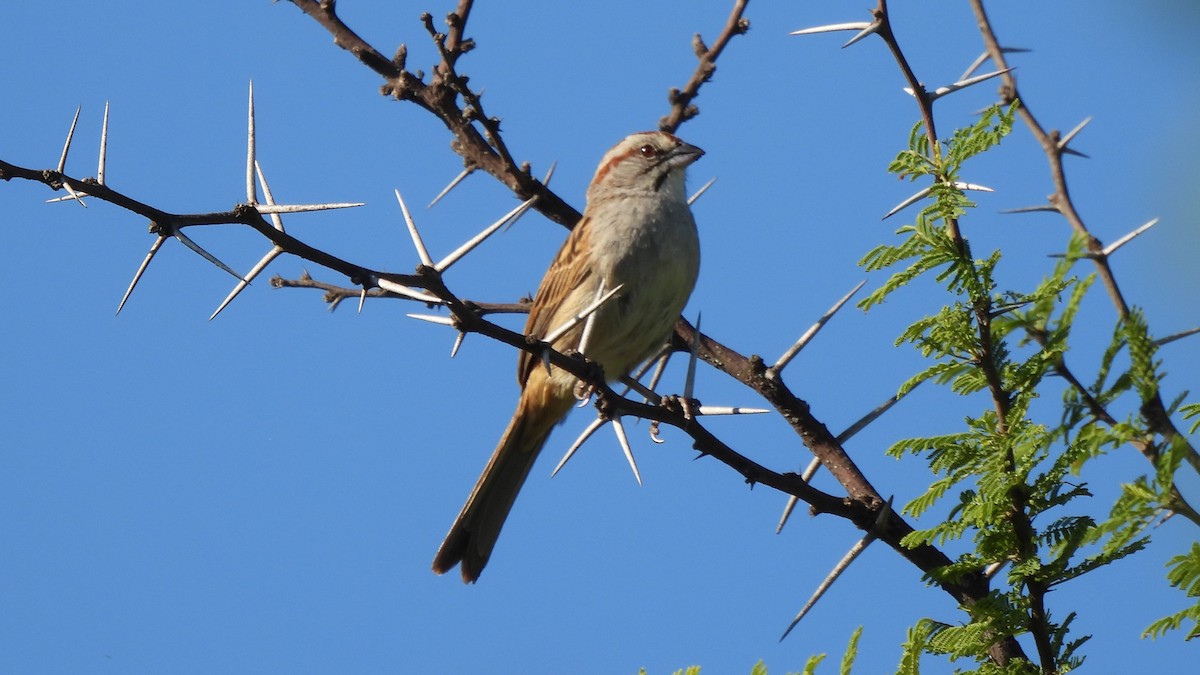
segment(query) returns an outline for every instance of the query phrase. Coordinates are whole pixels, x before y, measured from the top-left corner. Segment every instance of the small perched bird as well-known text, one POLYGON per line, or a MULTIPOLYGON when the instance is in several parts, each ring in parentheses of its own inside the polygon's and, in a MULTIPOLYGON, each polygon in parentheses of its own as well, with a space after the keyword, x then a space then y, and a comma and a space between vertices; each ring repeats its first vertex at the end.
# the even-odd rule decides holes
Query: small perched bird
MULTIPOLYGON (((595 313, 585 352, 587 358, 600 364, 609 380, 622 376, 665 344, 693 289, 699 270, 699 240, 685 189, 685 169, 704 153, 667 132, 648 132, 629 135, 605 154, 588 188, 585 212, 551 263, 535 295, 524 333, 539 339, 564 324, 598 298, 598 289, 622 289, 595 313)), ((553 428, 573 406, 576 377, 561 369, 546 370, 535 355, 521 352, 517 374, 522 389, 516 411, 488 463, 433 560, 433 570, 441 575, 460 563, 463 582, 475 582, 488 561, 507 516, 535 460, 553 428)), ((558 352, 578 349, 583 328, 581 323, 551 343, 558 352)))

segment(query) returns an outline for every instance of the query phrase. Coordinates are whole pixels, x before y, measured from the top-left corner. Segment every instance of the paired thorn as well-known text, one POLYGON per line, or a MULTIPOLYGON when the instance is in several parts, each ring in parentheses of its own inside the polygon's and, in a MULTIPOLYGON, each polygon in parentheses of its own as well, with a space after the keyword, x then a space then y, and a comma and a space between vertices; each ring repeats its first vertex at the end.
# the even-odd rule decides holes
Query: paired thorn
MULTIPOLYGON (((98 164, 96 180, 99 185, 105 185, 105 177, 107 142, 109 114, 109 104, 106 100, 104 111, 100 141, 98 164)), ((64 196, 46 200, 46 204, 72 200, 76 201, 82 206, 86 208, 86 203, 82 201, 81 197, 89 195, 85 192, 77 191, 64 182, 64 188, 68 194, 64 196)), ((81 106, 77 110, 68 135, 58 167, 58 172, 64 174, 67 155, 80 112, 81 106)))
POLYGON ((839 300, 790 347, 770 369, 776 373, 781 372, 816 335, 828 322, 865 284, 867 280, 863 280, 839 300))
MULTIPOLYGON (((218 315, 272 262, 285 251, 276 243, 258 262, 245 277, 236 284, 234 288, 210 316, 209 321, 213 320, 218 315)), ((275 201, 260 165, 255 160, 254 167, 258 181, 262 186, 267 205, 274 206, 275 201)), ((281 217, 278 213, 271 213, 270 218, 275 229, 280 232, 286 232, 281 217)))
POLYGON ((803 35, 852 30, 859 32, 842 46, 844 48, 848 47, 868 36, 877 33, 881 27, 881 22, 848 22, 821 26, 793 31, 789 35, 803 35))
POLYGON ((454 359, 462 345, 465 338, 466 332, 459 331, 457 335, 451 351, 450 358, 454 359))
MULTIPOLYGON (((899 212, 908 206, 930 195, 932 191, 932 186, 923 188, 894 207, 880 219, 885 220, 899 212)), ((994 189, 981 185, 956 181, 951 184, 960 190, 969 191, 994 192, 994 189)))
POLYGON ((1068 145, 1072 139, 1082 131, 1093 118, 1090 115, 1060 139, 1057 145, 1058 151, 1087 158, 1087 155, 1069 148, 1068 145))
MULTIPOLYGON (((67 136, 64 145, 57 168, 57 172, 61 175, 65 175, 65 168, 68 155, 82 107, 80 105, 75 113, 67 136)), ((63 179, 62 185, 68 194, 73 199, 86 208, 86 204, 82 201, 80 193, 75 190, 63 179)))
POLYGON ((893 498, 890 497, 881 509, 871 530, 867 532, 861 540, 855 543, 847 553, 835 566, 818 587, 814 593, 787 627, 781 636, 780 641, 786 638, 799 622, 857 557, 876 539, 891 515, 893 498))

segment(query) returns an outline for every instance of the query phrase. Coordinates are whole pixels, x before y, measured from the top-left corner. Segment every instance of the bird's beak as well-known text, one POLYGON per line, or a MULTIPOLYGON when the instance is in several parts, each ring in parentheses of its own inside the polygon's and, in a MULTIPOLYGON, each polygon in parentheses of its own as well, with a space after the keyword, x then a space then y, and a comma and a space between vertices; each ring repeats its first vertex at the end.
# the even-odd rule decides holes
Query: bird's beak
POLYGON ((669 152, 667 159, 670 164, 674 167, 685 167, 696 161, 704 154, 703 150, 695 146, 682 141, 680 144, 669 152))

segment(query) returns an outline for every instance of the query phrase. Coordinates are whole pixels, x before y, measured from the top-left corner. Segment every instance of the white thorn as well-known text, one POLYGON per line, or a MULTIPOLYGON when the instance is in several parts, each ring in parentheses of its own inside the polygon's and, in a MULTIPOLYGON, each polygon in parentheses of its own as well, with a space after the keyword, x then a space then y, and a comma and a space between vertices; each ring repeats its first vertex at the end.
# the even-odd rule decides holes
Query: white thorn
POLYGON ((687 400, 693 399, 696 365, 698 358, 698 353, 700 337, 701 313, 698 311, 692 342, 689 346, 690 350, 689 360, 686 373, 683 396, 687 400))
POLYGON ((443 272, 489 237, 501 227, 507 223, 514 222, 524 214, 537 198, 533 197, 519 205, 494 223, 466 242, 457 249, 446 256, 433 267, 439 272, 443 272))
POLYGON ((688 198, 687 202, 690 207, 693 204, 714 184, 718 177, 714 177, 711 179, 698 189, 688 198))
MULTIPOLYGON (((796 496, 791 494, 775 530, 776 534, 780 533, 788 520, 799 500, 796 496)), ((801 473, 801 480, 806 483, 809 483, 821 465, 819 458, 813 457, 809 464, 801 473)))
POLYGON ((603 418, 598 418, 590 423, 580 435, 572 444, 551 473, 551 477, 555 476, 582 445, 587 439, 607 421, 603 418))
MULTIPOLYGON (((259 163, 255 160, 255 171, 258 178, 258 182, 260 183, 268 206, 276 206, 273 195, 265 178, 265 175, 259 163)), ((268 213, 273 225, 277 231, 285 232, 284 226, 281 217, 279 213, 268 213)))
POLYGON ((466 333, 460 331, 457 335, 451 351, 450 358, 455 358, 465 338, 466 333))
POLYGON ((612 418, 613 427, 626 459, 629 464, 632 471, 639 486, 642 486, 642 480, 620 417, 612 418))
POLYGON ((433 315, 409 313, 405 316, 415 319, 441 325, 452 326, 454 325, 454 321, 452 317, 437 315, 433 315))
POLYGON ((845 43, 842 46, 843 49, 847 48, 870 35, 877 33, 881 26, 880 22, 873 22, 858 33, 845 43))
POLYGON ((952 184, 960 190, 969 191, 994 192, 994 189, 983 185, 956 181, 952 184))
POLYGON ((64 173, 68 154, 73 137, 80 114, 81 106, 77 108, 70 127, 57 168, 58 173, 64 173))
POLYGON ((930 194, 933 188, 929 187, 925 187, 913 195, 907 198, 894 207, 881 218, 881 220, 885 220, 913 203, 922 199, 930 194))
POLYGON ((1061 138, 1058 144, 1058 149, 1063 150, 1076 135, 1082 131, 1084 127, 1092 121, 1092 117, 1088 116, 1073 129, 1061 138))
POLYGON ((815 34, 827 32, 846 31, 852 30, 859 31, 866 29, 874 25, 872 22, 850 22, 844 23, 832 24, 797 30, 788 34, 793 35, 802 35, 815 34))
MULTIPOLYGON (((588 315, 581 333, 578 345, 578 350, 580 354, 586 355, 595 323, 597 314, 593 312, 588 315)), ((604 296, 606 288, 606 280, 601 278, 600 283, 596 291, 595 301, 600 301, 604 296)))
POLYGON ((209 262, 241 281, 245 279, 231 268, 189 238, 179 228, 173 228, 173 236, 183 244, 209 262))
MULTIPOLYGON (((1013 68, 1008 68, 961 80, 947 86, 941 87, 931 92, 927 91, 928 100, 932 102, 941 97, 998 76, 1011 72, 1013 68)), ((905 87, 904 91, 911 95, 915 94, 911 88, 905 87)))
POLYGON ((475 170, 473 167, 468 167, 458 174, 426 207, 431 208, 436 204, 475 170))
POLYGON ((777 372, 783 370, 790 362, 812 339, 824 326, 866 283, 865 279, 860 282, 849 292, 840 299, 801 336, 777 361, 771 368, 777 372))
POLYGON ((358 314, 361 315, 367 296, 367 287, 364 285, 361 290, 359 300, 357 311, 358 314))
POLYGON ((257 204, 257 198, 254 179, 255 175, 256 147, 255 113, 253 83, 252 79, 249 84, 248 107, 248 116, 247 120, 248 132, 246 170, 246 204, 257 204))
POLYGON ((251 204, 261 215, 278 214, 312 212, 317 211, 359 207, 364 205, 364 203, 328 203, 324 204, 284 205, 277 205, 251 204))
POLYGON ((254 266, 244 279, 241 279, 214 312, 210 315, 209 320, 213 320, 219 314, 254 280, 274 259, 283 253, 283 249, 276 245, 254 266))
POLYGON ((697 409, 696 414, 712 416, 727 415, 756 414, 762 414, 770 412, 770 409, 752 408, 733 406, 702 406, 697 409))
POLYGON ((623 288, 623 285, 619 285, 610 291, 572 317, 562 325, 542 338, 542 342, 552 343, 580 322, 588 317, 623 288))
POLYGON ((87 192, 81 192, 74 190, 64 179, 63 186, 72 200, 73 199, 86 209, 86 205, 82 200, 81 196, 88 196, 87 192))
POLYGON ((553 176, 557 165, 557 160, 554 160, 551 164, 546 174, 542 180, 543 186, 548 187, 553 176))
MULTIPOLYGON (((666 366, 672 353, 667 352, 659 359, 654 372, 648 385, 651 394, 652 394, 665 371, 666 366)), ((647 397, 647 403, 651 399, 647 397)), ((657 400, 657 394, 654 400, 657 400)))
POLYGON ((140 265, 119 304, 116 314, 119 315, 123 307, 142 277, 143 274, 152 260, 167 238, 167 234, 159 234, 159 235, 140 265))
POLYGON ((662 398, 651 389, 642 384, 632 377, 628 375, 622 375, 619 379, 622 383, 626 385, 626 389, 622 393, 623 397, 630 389, 634 390, 645 398, 647 402, 652 400, 657 401, 662 398))
POLYGON ((103 186, 105 183, 106 155, 109 115, 109 102, 106 101, 104 110, 97 173, 97 182, 103 186))
MULTIPOLYGON (((871 530, 855 543, 838 562, 812 594, 812 595, 789 625, 784 633, 778 639, 782 642, 792 630, 797 625, 824 594, 850 565, 875 539, 877 535, 875 530, 871 530)), ((880 518, 876 519, 876 527, 880 526, 880 519, 886 519, 887 514, 892 510, 892 501, 889 497, 887 505, 880 510, 880 518)))
POLYGON ((442 300, 430 294, 420 292, 410 288, 386 279, 377 279, 375 284, 386 291, 417 300, 433 304, 443 304, 442 300))
POLYGON ((1155 225, 1159 222, 1159 218, 1154 218, 1141 226, 1105 247, 1102 251, 1101 255, 1106 256, 1112 255, 1118 249, 1136 237, 1140 235, 1155 225))
POLYGON ((434 264, 424 244, 408 209, 398 189, 396 189, 395 193, 412 239, 419 256, 422 264, 433 268, 434 264))

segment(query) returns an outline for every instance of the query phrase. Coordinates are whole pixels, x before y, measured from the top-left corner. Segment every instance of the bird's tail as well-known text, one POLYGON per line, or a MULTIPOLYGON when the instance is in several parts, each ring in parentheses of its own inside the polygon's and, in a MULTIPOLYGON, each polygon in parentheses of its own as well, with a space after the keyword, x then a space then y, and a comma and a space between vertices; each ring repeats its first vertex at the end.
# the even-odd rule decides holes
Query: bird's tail
POLYGON ((533 400, 523 395, 516 411, 496 449, 433 560, 433 570, 441 575, 460 563, 463 580, 468 583, 475 582, 488 561, 503 525, 534 462, 554 426, 570 410, 570 398, 561 401, 551 397, 547 400, 533 400))

